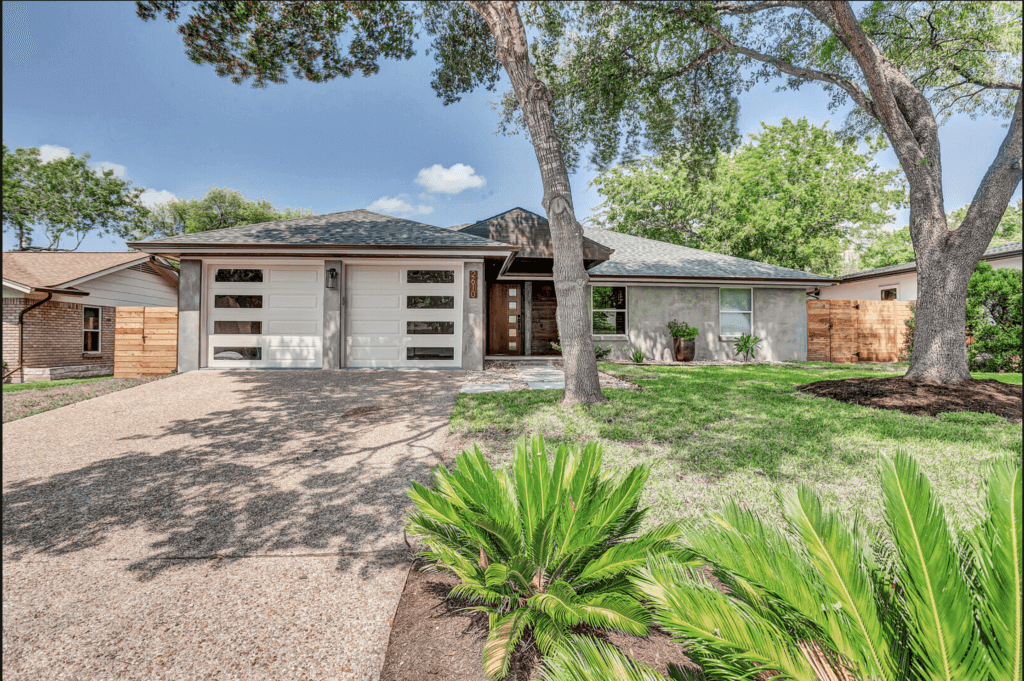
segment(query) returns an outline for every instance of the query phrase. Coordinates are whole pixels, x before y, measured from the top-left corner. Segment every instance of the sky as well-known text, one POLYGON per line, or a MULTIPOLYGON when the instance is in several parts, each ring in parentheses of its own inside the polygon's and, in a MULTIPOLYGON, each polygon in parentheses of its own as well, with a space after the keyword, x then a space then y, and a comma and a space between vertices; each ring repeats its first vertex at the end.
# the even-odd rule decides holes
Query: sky
MULTIPOLYGON (((532 147, 524 137, 498 135, 499 114, 492 105, 508 87, 505 79, 493 93, 481 89, 446 107, 429 87, 434 62, 417 43, 417 55, 404 62, 382 61, 379 74, 315 84, 295 79, 259 90, 218 77, 211 65, 195 65, 187 59, 176 27, 163 19, 143 23, 131 2, 3 2, 3 7, 3 139, 8 148, 39 147, 45 158, 90 152, 92 162, 147 189, 143 199, 150 205, 173 198, 201 197, 212 186, 234 188, 250 199, 265 198, 276 207, 308 208, 317 214, 364 208, 440 226, 473 222, 518 206, 543 214, 541 181, 532 147)), ((947 213, 969 202, 1006 132, 1001 121, 960 116, 941 129, 947 213)), ((761 130, 761 122, 776 125, 786 116, 839 128, 846 111, 829 112, 825 92, 811 84, 797 93, 776 93, 770 84, 741 95, 739 126, 743 136, 761 130)), ((603 198, 589 184, 598 172, 583 166, 571 179, 577 218, 586 219, 603 198)), ((90 235, 80 251, 124 251, 123 239, 90 235)), ((891 149, 877 156, 882 168, 898 167, 891 149)), ((17 246, 13 233, 3 233, 3 250, 17 246)), ((907 210, 897 214, 894 228, 907 224, 907 210)))

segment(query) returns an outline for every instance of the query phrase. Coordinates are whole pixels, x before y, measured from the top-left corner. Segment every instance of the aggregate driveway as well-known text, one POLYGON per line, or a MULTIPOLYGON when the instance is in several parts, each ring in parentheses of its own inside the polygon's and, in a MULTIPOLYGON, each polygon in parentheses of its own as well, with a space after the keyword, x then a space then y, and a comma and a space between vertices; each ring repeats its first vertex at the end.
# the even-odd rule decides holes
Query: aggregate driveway
POLYGON ((411 560, 401 529, 410 478, 426 482, 444 447, 447 419, 463 378, 461 371, 203 371, 186 373, 9 423, 3 427, 3 679, 374 679, 380 670, 393 616, 411 560))

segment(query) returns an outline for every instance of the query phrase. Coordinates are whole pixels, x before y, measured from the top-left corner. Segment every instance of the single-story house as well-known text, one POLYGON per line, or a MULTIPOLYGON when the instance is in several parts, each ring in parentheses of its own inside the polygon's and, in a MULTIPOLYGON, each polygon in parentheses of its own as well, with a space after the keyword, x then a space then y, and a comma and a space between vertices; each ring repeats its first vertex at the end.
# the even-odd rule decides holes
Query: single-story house
MULTIPOLYGON (((816 293, 810 288, 810 292, 821 299, 852 300, 886 300, 917 301, 917 271, 915 262, 907 263, 862 271, 840 276, 838 285, 822 288, 816 293)), ((1022 242, 1015 242, 988 248, 980 259, 987 262, 995 269, 1010 267, 1020 270, 1022 266, 1022 242)))
MULTIPOLYGON (((208 368, 267 368, 418 367, 482 369, 485 358, 551 355, 557 338, 550 232, 545 218, 520 208, 456 229, 446 229, 360 209, 130 243, 130 247, 157 256, 180 259, 178 371, 208 368)), ((664 324, 674 318, 699 327, 697 359, 734 358, 733 342, 744 331, 764 338, 759 357, 774 360, 804 360, 807 352, 805 288, 835 283, 827 277, 598 229, 587 229, 583 260, 590 273, 593 341, 616 346, 636 345, 653 358, 670 360, 672 343, 664 324)))
POLYGON ((113 373, 115 308, 120 306, 173 307, 177 305, 178 272, 165 259, 138 252, 50 252, 17 251, 3 253, 3 342, 4 380, 15 382, 108 375, 113 373))

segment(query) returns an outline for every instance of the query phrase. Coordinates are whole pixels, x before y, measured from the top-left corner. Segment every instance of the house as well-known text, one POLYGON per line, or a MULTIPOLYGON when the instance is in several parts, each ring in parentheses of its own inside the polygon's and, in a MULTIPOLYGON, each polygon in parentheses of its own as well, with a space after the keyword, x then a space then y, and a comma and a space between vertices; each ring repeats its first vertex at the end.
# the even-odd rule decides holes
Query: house
MULTIPOLYGON (((152 255, 180 259, 178 371, 208 368, 264 368, 419 367, 481 369, 486 357, 510 358, 552 354, 557 335, 551 240, 546 219, 520 208, 452 230, 362 210, 304 217, 131 243, 131 247, 152 255)), ((832 284, 831 278, 597 229, 588 229, 584 243, 584 262, 591 275, 590 303, 594 341, 617 346, 635 345, 657 359, 671 359, 671 341, 664 323, 675 318, 699 327, 697 359, 732 358, 735 338, 746 330, 764 338, 759 357, 777 360, 802 360, 807 356, 805 287, 832 284)))
POLYGON ((113 373, 115 307, 120 306, 176 306, 178 273, 165 259, 138 252, 107 253, 99 252, 45 252, 19 251, 3 253, 3 342, 4 380, 15 382, 108 375, 113 373))
MULTIPOLYGON (((854 300, 888 300, 915 301, 917 297, 917 274, 915 261, 908 263, 861 271, 841 276, 838 285, 822 289, 813 295, 821 299, 854 300)), ((988 248, 980 259, 989 263, 996 269, 1011 267, 1020 270, 1022 266, 1022 242, 1016 242, 988 248)))

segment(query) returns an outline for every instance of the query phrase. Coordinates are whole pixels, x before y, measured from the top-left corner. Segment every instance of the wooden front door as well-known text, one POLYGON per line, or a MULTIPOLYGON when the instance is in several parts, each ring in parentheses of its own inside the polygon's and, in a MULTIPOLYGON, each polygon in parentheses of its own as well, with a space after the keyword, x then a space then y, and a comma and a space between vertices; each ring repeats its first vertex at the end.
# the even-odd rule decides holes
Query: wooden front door
POLYGON ((523 315, 522 286, 518 284, 491 284, 489 296, 488 355, 522 355, 522 325, 523 315))

